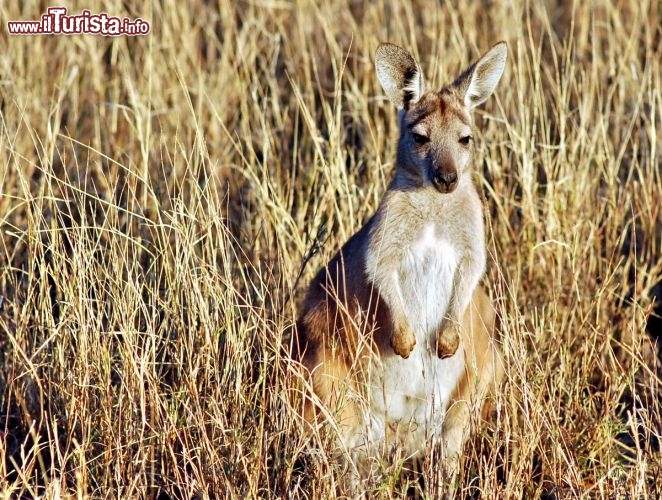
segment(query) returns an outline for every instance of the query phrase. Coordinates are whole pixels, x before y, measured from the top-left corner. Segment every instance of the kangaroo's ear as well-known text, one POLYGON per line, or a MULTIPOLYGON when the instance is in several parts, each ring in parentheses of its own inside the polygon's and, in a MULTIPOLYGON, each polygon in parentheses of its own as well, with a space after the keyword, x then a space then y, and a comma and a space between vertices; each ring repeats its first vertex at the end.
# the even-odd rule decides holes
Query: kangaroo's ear
POLYGON ((496 87, 501 77, 504 70, 507 57, 507 44, 503 41, 498 43, 493 47, 474 64, 464 71, 452 85, 457 89, 464 100, 465 105, 470 109, 475 107, 484 102, 492 93, 496 87))
POLYGON ((377 48, 375 60, 377 76, 386 95, 399 108, 405 108, 419 100, 424 92, 423 76, 419 65, 410 53, 395 44, 383 43, 377 48))

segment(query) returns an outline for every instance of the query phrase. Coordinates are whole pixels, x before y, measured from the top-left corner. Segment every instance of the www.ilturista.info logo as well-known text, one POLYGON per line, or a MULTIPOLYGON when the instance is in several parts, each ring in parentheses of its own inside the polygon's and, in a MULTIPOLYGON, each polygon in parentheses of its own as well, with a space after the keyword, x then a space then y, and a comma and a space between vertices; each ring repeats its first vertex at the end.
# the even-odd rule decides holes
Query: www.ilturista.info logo
POLYGON ((79 34, 94 34, 108 36, 114 36, 127 35, 132 36, 149 34, 150 26, 148 22, 138 18, 133 21, 126 17, 122 19, 114 16, 110 16, 105 13, 93 14, 88 10, 83 10, 80 15, 67 15, 67 7, 49 7, 47 13, 43 14, 40 21, 8 21, 7 26, 10 34, 21 35, 64 34, 68 35, 79 34))

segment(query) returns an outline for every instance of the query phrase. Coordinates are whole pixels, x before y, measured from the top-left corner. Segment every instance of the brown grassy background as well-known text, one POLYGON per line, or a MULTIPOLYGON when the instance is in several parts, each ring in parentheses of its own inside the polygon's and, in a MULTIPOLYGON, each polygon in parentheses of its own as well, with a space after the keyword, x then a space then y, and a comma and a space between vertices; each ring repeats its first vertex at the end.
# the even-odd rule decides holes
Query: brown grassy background
MULTIPOLYGON (((374 210, 394 167, 395 112, 374 78, 373 55, 380 40, 407 46, 421 61, 429 81, 440 86, 499 39, 509 43, 509 62, 495 96, 478 113, 477 168, 487 207, 490 263, 486 284, 498 307, 508 377, 497 402, 498 420, 469 442, 462 466, 461 498, 656 498, 662 494, 662 406, 654 296, 661 297, 662 79, 662 3, 656 1, 534 2, 359 2, 354 0, 193 2, 70 2, 70 14, 89 10, 150 21, 151 33, 143 37, 59 36, 9 37, 6 20, 39 19, 48 5, 0 6, 0 492, 4 498, 57 497, 333 498, 342 473, 329 457, 328 442, 315 438, 309 447, 286 394, 296 374, 279 349, 296 317, 296 305, 308 280, 374 210)), ((412 484, 397 464, 386 464, 383 485, 372 496, 396 499, 411 493, 434 498, 434 470, 424 482, 412 484)))

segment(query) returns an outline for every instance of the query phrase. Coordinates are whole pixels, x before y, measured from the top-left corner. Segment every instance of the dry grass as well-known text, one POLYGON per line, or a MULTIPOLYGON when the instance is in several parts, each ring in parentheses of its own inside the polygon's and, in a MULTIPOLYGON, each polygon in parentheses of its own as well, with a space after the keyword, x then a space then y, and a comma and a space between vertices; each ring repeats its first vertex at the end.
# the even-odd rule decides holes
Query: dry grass
MULTIPOLYGON (((498 40, 508 40, 509 64, 495 95, 479 114, 477 163, 489 213, 490 270, 486 282, 498 306, 508 377, 498 400, 498 420, 469 443, 463 463, 461 496, 489 498, 655 498, 662 493, 662 384, 654 345, 645 330, 662 270, 662 66, 662 2, 493 2, 488 9, 473 3, 324 1, 193 2, 160 4, 75 2, 68 8, 146 19, 153 27, 146 37, 52 36, 16 37, 0 32, 0 458, 0 491, 4 498, 62 497, 333 498, 341 473, 328 455, 329 444, 315 438, 310 449, 286 395, 296 374, 281 354, 305 283, 375 208, 394 165, 395 113, 376 83, 372 58, 378 43, 389 39, 417 53, 431 81, 439 85, 498 40)), ((378 494, 386 499, 414 492, 433 497, 433 480, 411 485, 391 463, 378 494)), ((40 19, 41 9, 1 6, 0 19, 40 19)))

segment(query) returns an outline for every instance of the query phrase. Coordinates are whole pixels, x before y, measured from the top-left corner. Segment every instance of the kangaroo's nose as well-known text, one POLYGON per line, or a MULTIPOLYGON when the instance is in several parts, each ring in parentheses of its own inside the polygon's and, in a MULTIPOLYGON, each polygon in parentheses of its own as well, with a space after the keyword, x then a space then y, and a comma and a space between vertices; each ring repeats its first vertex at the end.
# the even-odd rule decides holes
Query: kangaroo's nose
POLYGON ((437 171, 434 180, 438 188, 442 188, 446 191, 450 190, 454 186, 457 181, 457 172, 454 170, 449 172, 441 171, 437 171))

